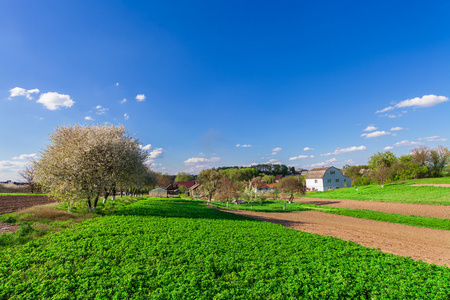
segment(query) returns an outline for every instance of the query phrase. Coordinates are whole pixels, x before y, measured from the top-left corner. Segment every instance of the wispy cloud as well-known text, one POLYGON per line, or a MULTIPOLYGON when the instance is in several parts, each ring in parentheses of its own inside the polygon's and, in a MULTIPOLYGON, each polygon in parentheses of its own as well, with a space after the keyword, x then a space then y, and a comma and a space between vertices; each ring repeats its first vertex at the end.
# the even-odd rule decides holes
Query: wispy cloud
POLYGON ((240 144, 237 144, 236 147, 247 148, 253 147, 251 146, 253 145, 247 144, 242 144, 244 145, 240 144))
POLYGON ((305 155, 298 155, 300 156, 290 157, 289 160, 292 161, 299 160, 309 158, 314 158, 314 157, 312 154, 311 156, 305 155))
POLYGON ((361 134, 361 137, 365 136, 366 139, 371 138, 376 138, 378 137, 392 135, 392 133, 391 132, 381 131, 373 131, 375 132, 361 134))
POLYGON ((387 151, 390 150, 395 149, 391 146, 386 146, 383 150, 387 151))
POLYGON ((128 120, 129 118, 129 114, 125 113, 124 116, 124 120, 128 120))
POLYGON ((420 141, 433 142, 444 142, 448 140, 446 138, 442 138, 438 136, 431 136, 429 137, 421 138, 417 139, 420 141))
POLYGON ((282 148, 281 147, 277 147, 272 149, 273 152, 277 152, 282 151, 282 148))
POLYGON ((119 86, 119 84, 120 83, 116 82, 115 86, 119 86))
POLYGON ((394 147, 409 146, 414 146, 423 145, 423 143, 411 141, 403 140, 403 141, 395 143, 394 146, 394 147))
POLYGON ((64 107, 68 108, 72 107, 75 103, 70 97, 69 95, 61 94, 60 94, 56 92, 46 92, 48 93, 41 94, 37 102, 43 104, 47 109, 52 110, 56 110, 60 108, 60 107, 64 107))
POLYGON ((331 159, 321 162, 313 164, 308 165, 305 167, 312 167, 312 168, 325 166, 329 165, 329 164, 337 161, 337 159, 335 158, 331 158, 331 159))
POLYGON ((401 127, 394 127, 390 129, 392 130, 390 131, 400 131, 405 129, 401 127))
POLYGON ((306 151, 310 151, 314 150, 314 148, 306 147, 302 150, 306 151))
POLYGON ((146 97, 144 94, 139 94, 136 96, 136 100, 139 102, 145 101, 146 97))
POLYGON ((331 153, 321 154, 321 156, 326 156, 342 154, 349 153, 357 151, 363 151, 367 149, 365 146, 361 145, 362 146, 355 146, 344 148, 338 148, 333 152, 331 153))
POLYGON ((449 101, 449 98, 445 96, 439 96, 431 94, 429 95, 425 95, 422 97, 417 97, 410 99, 405 100, 398 103, 392 106, 389 106, 383 109, 376 111, 376 113, 384 113, 384 112, 393 110, 397 108, 413 107, 416 108, 430 107, 449 101))
POLYGON ((84 119, 88 121, 94 121, 94 119, 90 116, 86 116, 84 119))
POLYGON ((109 109, 109 108, 102 107, 101 105, 97 105, 95 108, 94 106, 95 112, 97 115, 102 115, 106 113, 109 109))
POLYGON ((124 98, 119 102, 122 104, 126 103, 128 101, 126 100, 128 99, 124 98))

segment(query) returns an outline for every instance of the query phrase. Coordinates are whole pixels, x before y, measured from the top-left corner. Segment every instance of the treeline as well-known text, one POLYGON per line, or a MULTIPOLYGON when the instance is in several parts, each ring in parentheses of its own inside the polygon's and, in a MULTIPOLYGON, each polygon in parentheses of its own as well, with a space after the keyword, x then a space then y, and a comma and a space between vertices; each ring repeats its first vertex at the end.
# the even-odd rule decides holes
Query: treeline
POLYGON ((254 165, 250 167, 235 166, 229 167, 221 167, 217 168, 218 171, 223 170, 231 169, 240 170, 254 169, 258 171, 258 174, 262 173, 266 175, 282 175, 286 176, 286 175, 295 173, 295 167, 289 167, 285 165, 281 164, 257 164, 259 165, 254 165))
POLYGON ((398 157, 390 151, 378 152, 370 157, 367 165, 348 166, 344 166, 343 173, 351 178, 353 185, 365 185, 373 183, 377 183, 382 184, 395 181, 411 179, 442 177, 450 174, 448 168, 450 161, 450 151, 441 145, 436 148, 430 148, 422 147, 412 149, 410 154, 403 155, 398 157))

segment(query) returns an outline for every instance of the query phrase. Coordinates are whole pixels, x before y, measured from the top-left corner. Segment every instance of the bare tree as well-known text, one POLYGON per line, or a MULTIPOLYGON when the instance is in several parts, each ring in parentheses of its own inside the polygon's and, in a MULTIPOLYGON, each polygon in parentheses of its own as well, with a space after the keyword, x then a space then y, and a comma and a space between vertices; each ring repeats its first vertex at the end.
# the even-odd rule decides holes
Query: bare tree
POLYGON ((443 169, 448 165, 450 157, 450 152, 447 147, 439 146, 435 149, 430 149, 428 152, 428 165, 430 172, 433 177, 441 177, 442 175, 443 169))
POLYGON ((218 187, 215 194, 215 198, 220 201, 222 202, 226 202, 226 206, 228 209, 229 205, 229 202, 233 199, 237 199, 239 196, 239 189, 238 185, 229 178, 225 176, 223 176, 218 182, 218 187))
POLYGON ((281 180, 277 185, 278 189, 282 192, 282 199, 284 203, 283 211, 285 208, 285 200, 292 204, 292 202, 294 198, 294 193, 299 193, 304 194, 305 192, 305 184, 302 177, 293 176, 287 177, 286 177, 281 180))
POLYGON ((31 193, 35 193, 34 192, 36 188, 36 185, 34 177, 34 166, 33 162, 29 165, 28 165, 22 170, 18 172, 19 176, 29 185, 31 193))

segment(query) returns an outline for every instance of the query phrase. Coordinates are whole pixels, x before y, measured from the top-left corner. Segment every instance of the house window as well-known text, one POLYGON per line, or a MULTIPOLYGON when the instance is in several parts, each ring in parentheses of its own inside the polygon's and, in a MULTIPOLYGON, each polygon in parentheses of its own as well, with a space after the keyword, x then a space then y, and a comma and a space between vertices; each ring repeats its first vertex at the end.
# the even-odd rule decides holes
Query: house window
POLYGON ((331 183, 331 179, 327 179, 327 183, 331 183))
POLYGON ((318 180, 316 178, 315 183, 318 183, 318 180))
POLYGON ((339 179, 336 179, 336 182, 339 182, 339 179))
POLYGON ((332 175, 335 175, 335 171, 330 171, 331 176, 332 175))
POLYGON ((346 182, 346 179, 344 179, 344 182, 346 182))

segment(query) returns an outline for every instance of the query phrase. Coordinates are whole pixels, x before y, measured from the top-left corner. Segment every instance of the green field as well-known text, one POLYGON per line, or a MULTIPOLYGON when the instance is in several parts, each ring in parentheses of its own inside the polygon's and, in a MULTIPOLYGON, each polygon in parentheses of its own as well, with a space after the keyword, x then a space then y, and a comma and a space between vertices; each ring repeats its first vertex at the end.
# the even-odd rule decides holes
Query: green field
POLYGON ((28 299, 43 298, 66 299, 305 299, 388 299, 423 298, 446 299, 450 297, 450 269, 384 253, 334 238, 315 235, 298 231, 273 224, 254 220, 208 208, 199 203, 180 200, 153 200, 140 201, 121 208, 112 214, 84 221, 70 228, 30 242, 24 245, 6 249, 0 253, 0 299, 28 299))
POLYGON ((321 192, 310 192, 305 195, 306 197, 317 198, 340 199, 361 200, 370 201, 393 202, 427 204, 450 205, 450 188, 446 187, 438 187, 428 186, 414 187, 409 185, 416 183, 418 184, 433 183, 450 183, 447 176, 443 178, 436 178, 410 181, 398 183, 387 184, 383 187, 376 185, 360 186, 357 191, 355 187, 321 192))
MULTIPOLYGON (((286 209, 283 211, 283 203, 280 201, 269 201, 264 202, 263 204, 253 204, 253 208, 248 203, 236 205, 229 205, 228 209, 232 209, 249 211, 268 212, 290 212, 297 211, 314 210, 322 212, 360 218, 386 222, 393 223, 436 229, 450 230, 450 219, 446 219, 409 215, 405 215, 366 210, 340 208, 295 202, 296 203, 286 204, 286 209)), ((213 202, 213 205, 220 208, 226 209, 226 205, 221 203, 213 202)))

